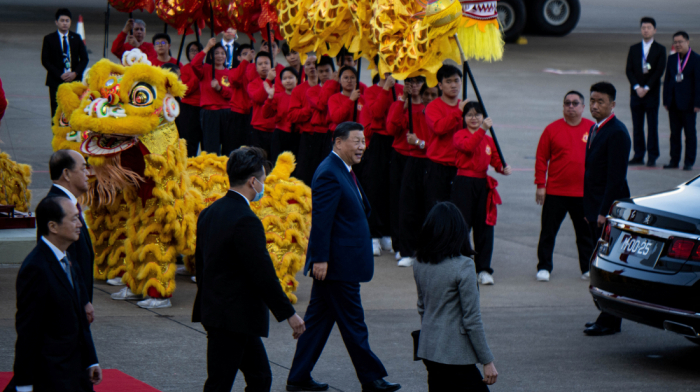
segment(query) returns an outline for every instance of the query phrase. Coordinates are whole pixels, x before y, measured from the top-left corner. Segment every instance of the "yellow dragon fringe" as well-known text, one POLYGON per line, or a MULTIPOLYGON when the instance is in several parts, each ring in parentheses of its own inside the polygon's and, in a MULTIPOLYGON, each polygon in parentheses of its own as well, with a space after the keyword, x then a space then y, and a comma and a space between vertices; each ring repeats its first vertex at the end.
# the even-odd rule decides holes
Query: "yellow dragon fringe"
POLYGON ((8 154, 0 151, 0 204, 9 205, 15 205, 16 211, 29 212, 31 197, 31 191, 27 188, 31 182, 31 166, 24 164, 19 164, 12 160, 8 154))

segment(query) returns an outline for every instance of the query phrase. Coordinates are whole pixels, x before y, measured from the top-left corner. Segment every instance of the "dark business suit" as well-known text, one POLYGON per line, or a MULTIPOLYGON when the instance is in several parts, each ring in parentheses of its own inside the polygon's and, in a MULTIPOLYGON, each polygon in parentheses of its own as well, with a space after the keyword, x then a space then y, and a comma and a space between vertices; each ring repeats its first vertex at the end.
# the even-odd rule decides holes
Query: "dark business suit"
POLYGON ((15 351, 14 374, 13 384, 21 386, 33 385, 35 392, 49 391, 58 392, 92 391, 92 384, 88 377, 87 367, 98 363, 97 357, 84 307, 87 295, 80 279, 80 268, 76 263, 72 263, 71 271, 75 289, 71 284, 55 255, 46 243, 40 238, 37 245, 23 262, 18 274, 16 286, 17 298, 16 330, 17 336, 15 351))
POLYGON ((645 73, 643 67, 643 46, 641 42, 631 46, 628 55, 626 69, 626 74, 629 81, 631 90, 630 105, 633 123, 634 147, 634 159, 642 159, 648 150, 648 161, 654 161, 660 156, 658 137, 658 113, 660 101, 661 81, 666 65, 666 48, 655 41, 650 46, 646 59, 651 68, 645 73), (649 89, 644 97, 640 98, 633 87, 637 85, 643 88, 648 87, 649 89), (648 140, 645 144, 644 123, 645 115, 648 123, 648 140))
MULTIPOLYGON (((682 131, 684 131, 686 139, 686 148, 684 165, 691 166, 695 163, 697 151, 697 136, 696 125, 697 113, 694 112, 694 108, 700 108, 700 56, 693 51, 688 53, 690 57, 683 71, 683 79, 680 83, 675 80, 678 73, 679 56, 675 54, 668 57, 667 73, 664 80, 663 103, 668 110, 671 130, 670 145, 671 164, 679 164, 681 156, 682 131)), ((681 58, 681 67, 686 58, 681 58)))
POLYGON ((367 218, 371 210, 366 196, 359 183, 355 181, 342 160, 332 152, 319 166, 312 181, 312 225, 304 273, 311 271, 314 263, 328 262, 327 274, 324 281, 314 280, 309 304, 305 316, 306 332, 299 338, 288 381, 292 383, 302 383, 311 379, 311 372, 322 352, 333 326, 336 322, 361 384, 370 383, 387 375, 385 368, 370 348, 360 295, 360 283, 372 280, 374 269, 371 238, 367 218))
MULTIPOLYGON (((87 292, 87 299, 92 303, 93 295, 94 267, 94 252, 88 227, 81 213, 79 218, 82 224, 80 238, 70 246, 66 252, 71 260, 79 265, 81 270, 81 277, 87 292)), ((62 190, 55 186, 52 186, 49 191, 46 197, 59 196, 68 198, 68 195, 62 190)))
MULTIPOLYGON (((626 177, 631 144, 628 131, 625 125, 615 116, 605 123, 594 137, 595 125, 589 134, 585 165, 583 202, 584 206, 584 215, 588 222, 593 237, 596 241, 600 238, 602 229, 597 226, 598 215, 607 216, 610 208, 615 200, 629 197, 630 193, 626 177)), ((621 319, 603 312, 599 317, 596 323, 604 327, 620 329, 621 319)))
MULTIPOLYGON (((61 37, 57 31, 45 36, 43 40, 41 56, 41 61, 43 66, 47 71, 47 75, 45 85, 49 87, 49 91, 51 103, 51 118, 53 118, 57 108, 56 97, 56 93, 59 85, 63 83, 61 76, 64 72, 63 49, 62 51, 61 37)), ((81 81, 85 70, 88 64, 88 55, 84 43, 79 35, 69 30, 68 35, 68 41, 71 64, 71 70, 76 73, 76 77, 73 81, 81 81)))
POLYGON ((279 322, 295 315, 295 310, 283 291, 266 247, 265 233, 261 221, 252 211, 243 196, 230 190, 226 196, 218 200, 200 214, 197 225, 196 262, 196 279, 198 290, 195 300, 192 321, 202 323, 208 333, 207 365, 208 377, 203 391, 230 391, 239 368, 244 375, 247 385, 246 391, 270 391, 272 377, 265 349, 260 337, 267 337, 269 332, 269 310, 279 322))

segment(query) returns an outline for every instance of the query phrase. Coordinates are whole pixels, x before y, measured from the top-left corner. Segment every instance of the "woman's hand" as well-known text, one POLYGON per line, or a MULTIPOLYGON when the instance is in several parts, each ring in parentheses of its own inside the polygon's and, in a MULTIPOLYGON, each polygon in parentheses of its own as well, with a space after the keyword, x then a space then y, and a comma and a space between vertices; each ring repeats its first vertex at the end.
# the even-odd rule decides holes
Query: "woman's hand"
POLYGON ((488 385, 492 385, 497 381, 498 373, 493 362, 490 363, 483 366, 484 376, 483 382, 488 385))
POLYGON ((352 92, 349 98, 354 102, 355 101, 360 97, 360 90, 358 89, 352 92))
POLYGON ((221 87, 217 79, 213 78, 211 82, 211 86, 214 90, 219 91, 221 90, 221 87))
POLYGON ((266 77, 266 80, 270 81, 270 82, 274 80, 276 76, 276 69, 273 68, 269 70, 266 77))
POLYGON ((215 46, 218 41, 216 38, 211 38, 207 43, 207 44, 203 50, 207 54, 209 50, 215 46))
POLYGON ((481 126, 482 129, 484 129, 484 131, 488 131, 492 126, 493 125, 492 121, 488 116, 483 122, 481 126))
POLYGON ((507 176, 511 174, 512 174, 512 170, 510 166, 508 164, 503 170, 503 174, 507 176))
POLYGON ((337 81, 335 82, 339 82, 339 75, 338 71, 334 71, 332 75, 332 80, 337 81))
POLYGON ((407 138, 407 142, 411 145, 415 145, 416 147, 419 143, 419 140, 415 134, 416 133, 408 133, 406 134, 407 138))
POLYGON ((468 99, 464 99, 466 100, 461 101, 458 106, 460 111, 462 111, 464 110, 464 106, 470 101, 468 99))
POLYGON ((269 86, 267 82, 263 82, 263 86, 265 90, 268 94, 268 99, 273 99, 275 93, 275 89, 276 88, 269 86))
POLYGON ((392 89, 396 82, 396 80, 390 75, 385 79, 385 83, 383 89, 388 91, 392 89))

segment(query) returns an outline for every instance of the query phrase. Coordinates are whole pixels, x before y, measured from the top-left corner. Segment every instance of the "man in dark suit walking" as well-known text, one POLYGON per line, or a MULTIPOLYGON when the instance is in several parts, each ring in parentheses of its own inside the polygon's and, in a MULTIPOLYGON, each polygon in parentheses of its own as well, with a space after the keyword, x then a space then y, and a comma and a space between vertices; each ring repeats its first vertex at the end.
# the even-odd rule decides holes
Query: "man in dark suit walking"
POLYGON ((79 210, 72 201, 65 197, 47 197, 40 202, 36 209, 37 231, 40 237, 36 246, 23 262, 18 274, 16 286, 17 298, 16 330, 17 336, 15 355, 13 384, 16 391, 43 391, 62 392, 93 391, 92 385, 100 383, 102 377, 84 306, 87 294, 80 278, 80 267, 66 253, 69 246, 81 237, 79 210))
MULTIPOLYGON (((87 291, 87 299, 92 303, 93 293, 94 267, 94 252, 88 228, 82 215, 82 208, 78 200, 88 189, 87 165, 82 155, 75 151, 65 149, 54 152, 49 161, 50 176, 53 183, 46 197, 60 196, 69 198, 80 212, 79 219, 81 223, 80 238, 71 244, 67 251, 71 260, 79 265, 82 273, 80 277, 87 291)), ((90 311, 88 316, 92 317, 90 311)))
POLYGON ((668 57, 667 73, 664 80, 663 103, 669 115, 671 135, 670 140, 670 161, 668 165, 664 165, 664 169, 674 169, 679 167, 682 147, 682 133, 685 133, 685 156, 683 170, 691 171, 696 160, 697 148, 697 133, 696 126, 697 114, 700 110, 700 56, 690 49, 689 36, 686 32, 680 31, 673 35, 674 47, 677 53, 668 57))
POLYGON ((634 157, 629 161, 629 165, 644 165, 644 156, 648 151, 647 162, 647 167, 654 167, 659 156, 658 127, 658 112, 660 103, 661 81, 666 65, 666 48, 653 40, 656 32, 656 23, 654 19, 649 17, 643 17, 640 22, 641 26, 642 42, 632 45, 629 51, 626 68, 626 74, 631 86, 630 106, 632 114, 634 142, 634 157), (645 115, 648 126, 648 137, 645 143, 644 125, 645 115))
POLYGON ((79 35, 70 31, 72 16, 70 11, 64 7, 56 11, 55 18, 58 31, 45 36, 43 40, 41 59, 43 67, 47 70, 46 85, 49 89, 51 109, 52 120, 57 108, 56 95, 59 84, 82 80, 83 74, 88 64, 88 56, 84 43, 79 35))
POLYGON ((267 337, 269 332, 269 310, 279 322, 287 320, 292 328, 295 340, 305 331, 304 322, 296 313, 280 284, 266 246, 266 238, 262 223, 250 208, 249 203, 261 199, 264 193, 265 172, 263 167, 265 159, 261 150, 256 148, 241 148, 232 152, 227 163, 230 188, 227 194, 202 211, 198 219, 195 259, 198 290, 195 300, 192 321, 201 323, 208 332, 207 367, 208 377, 204 386, 204 392, 230 392, 239 369, 244 374, 247 386, 245 391, 260 392, 271 391, 272 376, 266 352, 261 337, 267 337))
POLYGON ((333 326, 337 323, 342 337, 362 386, 362 391, 397 391, 400 385, 387 382, 383 379, 387 373, 382 363, 370 349, 360 294, 360 283, 370 281, 374 271, 374 261, 372 245, 367 218, 371 210, 367 198, 351 167, 360 162, 366 146, 362 125, 352 122, 338 124, 334 134, 333 152, 319 165, 312 182, 312 225, 304 274, 311 272, 314 279, 309 303, 304 319, 309 330, 299 339, 287 382, 287 391, 326 391, 330 386, 313 381, 311 373, 322 352, 333 326))
MULTIPOLYGON (((629 197, 630 193, 626 178, 631 143, 627 127, 612 113, 615 106, 616 88, 608 82, 600 82, 593 85, 590 92, 590 109, 592 116, 596 121, 589 134, 586 155, 584 181, 584 216, 589 226, 594 240, 600 238, 610 208, 615 200, 629 197)), ((595 322, 586 324, 585 333, 590 336, 610 335, 620 331, 621 319, 615 316, 602 312, 595 322)))

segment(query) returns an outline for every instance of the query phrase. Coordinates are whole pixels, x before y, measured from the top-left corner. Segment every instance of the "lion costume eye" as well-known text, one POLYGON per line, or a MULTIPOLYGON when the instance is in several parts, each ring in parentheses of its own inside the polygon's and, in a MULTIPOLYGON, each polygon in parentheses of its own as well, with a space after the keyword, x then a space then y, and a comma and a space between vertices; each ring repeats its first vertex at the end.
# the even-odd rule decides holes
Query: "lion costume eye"
POLYGON ((150 85, 144 82, 140 82, 135 85, 132 89, 130 95, 130 104, 140 107, 151 105, 154 101, 156 97, 156 93, 154 88, 150 85))

